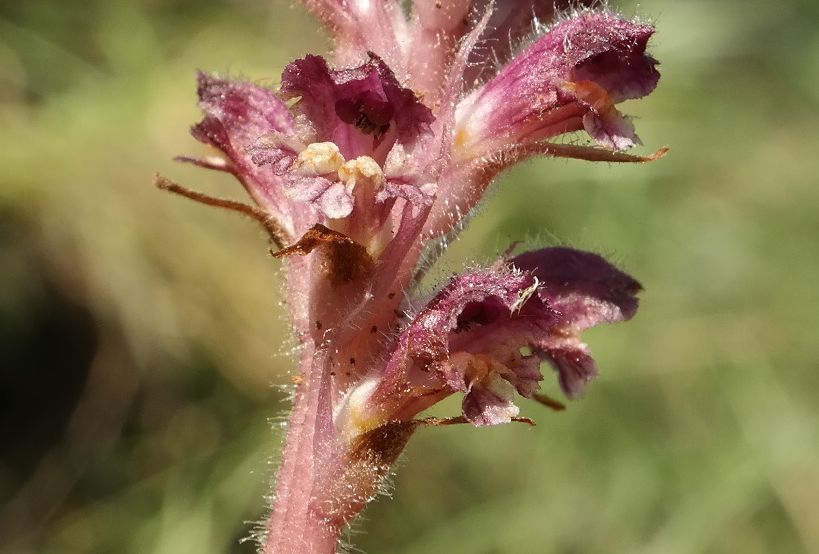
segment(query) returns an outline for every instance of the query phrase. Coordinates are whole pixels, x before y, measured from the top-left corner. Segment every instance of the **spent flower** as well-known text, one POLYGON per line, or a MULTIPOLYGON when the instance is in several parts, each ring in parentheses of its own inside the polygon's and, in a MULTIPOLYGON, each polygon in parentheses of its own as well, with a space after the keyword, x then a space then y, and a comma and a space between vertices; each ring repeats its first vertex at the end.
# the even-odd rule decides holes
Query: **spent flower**
POLYGON ((424 268, 461 227, 498 173, 534 155, 616 162, 646 162, 664 155, 636 156, 623 151, 640 143, 630 119, 618 110, 618 103, 650 94, 658 82, 657 61, 646 52, 653 26, 601 9, 578 8, 556 14, 552 1, 526 0, 416 0, 407 15, 397 0, 304 0, 334 37, 334 56, 309 55, 286 66, 277 89, 200 72, 198 94, 204 119, 192 128, 194 138, 214 148, 208 157, 179 159, 234 175, 253 199, 253 205, 209 197, 158 177, 159 186, 207 203, 239 211, 262 222, 285 265, 287 303, 301 346, 299 376, 263 552, 334 553, 340 533, 381 487, 383 479, 415 429, 422 425, 465 422, 480 426, 522 420, 516 396, 557 404, 539 393, 542 361, 552 366, 567 397, 575 399, 598 372, 580 332, 594 325, 628 320, 635 314, 640 283, 595 254, 558 246, 499 258, 495 263, 457 275, 427 299, 416 293, 424 268), (462 413, 444 421, 418 417, 429 407, 454 393, 462 395, 462 413), (568 133, 587 133, 592 143, 574 144, 554 140, 568 133))

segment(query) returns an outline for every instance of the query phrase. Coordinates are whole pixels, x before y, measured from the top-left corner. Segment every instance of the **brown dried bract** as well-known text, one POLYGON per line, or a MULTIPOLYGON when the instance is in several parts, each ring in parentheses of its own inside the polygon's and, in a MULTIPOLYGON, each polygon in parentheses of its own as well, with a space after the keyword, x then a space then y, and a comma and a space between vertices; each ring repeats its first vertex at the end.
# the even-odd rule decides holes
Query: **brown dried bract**
POLYGON ((365 460, 374 466, 387 468, 391 466, 403 450, 407 442, 413 433, 422 422, 417 420, 397 421, 389 422, 363 434, 355 439, 351 447, 349 455, 351 459, 356 461, 365 460))
POLYGON ((292 245, 271 254, 275 257, 280 258, 296 254, 304 256, 319 248, 324 260, 324 268, 332 285, 336 287, 364 277, 372 271, 374 264, 373 259, 363 246, 344 234, 317 223, 301 237, 297 242, 292 245))

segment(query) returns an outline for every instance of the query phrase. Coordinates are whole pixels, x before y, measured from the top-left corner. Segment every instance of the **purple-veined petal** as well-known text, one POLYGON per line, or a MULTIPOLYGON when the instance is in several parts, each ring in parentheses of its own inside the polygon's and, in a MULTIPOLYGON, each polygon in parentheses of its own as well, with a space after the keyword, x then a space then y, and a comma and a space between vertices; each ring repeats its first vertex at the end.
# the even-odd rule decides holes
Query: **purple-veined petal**
POLYGON ((313 205, 327 217, 333 219, 346 217, 352 212, 354 204, 353 196, 340 181, 332 181, 324 177, 314 176, 286 175, 284 181, 284 190, 288 197, 296 201, 309 203, 313 205))
POLYGON ((601 145, 611 150, 625 150, 634 146, 642 144, 630 119, 621 115, 615 109, 601 114, 590 112, 583 116, 583 126, 587 133, 601 145))
POLYGON ((352 212, 354 203, 352 196, 342 183, 334 183, 319 197, 319 205, 321 210, 328 218, 335 219, 346 217, 352 212))
POLYGON ((378 190, 375 199, 376 202, 385 206, 385 208, 390 208, 397 199, 404 199, 412 208, 414 214, 417 215, 419 210, 431 207, 434 201, 434 196, 436 189, 435 184, 431 183, 419 186, 413 184, 405 183, 388 182, 378 190))

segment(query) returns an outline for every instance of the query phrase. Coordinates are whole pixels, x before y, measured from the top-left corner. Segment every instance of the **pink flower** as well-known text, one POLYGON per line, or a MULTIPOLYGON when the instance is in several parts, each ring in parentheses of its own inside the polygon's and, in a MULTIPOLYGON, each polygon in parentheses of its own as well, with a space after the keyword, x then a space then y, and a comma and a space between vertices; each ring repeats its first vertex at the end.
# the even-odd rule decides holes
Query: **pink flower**
POLYGON ((600 323, 611 323, 631 318, 637 310, 636 294, 641 288, 639 283, 596 255, 567 248, 546 248, 497 262, 493 267, 469 272, 454 278, 417 314, 397 339, 397 345, 388 363, 363 382, 369 397, 361 399, 354 388, 347 398, 354 405, 357 422, 368 409, 366 420, 385 421, 407 420, 452 393, 463 392, 463 416, 478 426, 509 422, 519 414, 513 401, 515 392, 525 397, 533 397, 543 377, 539 370, 541 360, 549 362, 558 373, 561 386, 570 398, 577 397, 596 374, 595 365, 579 335, 580 331, 600 323), (521 354, 521 348, 527 348, 531 353, 521 354))
POLYGON ((553 17, 551 1, 416 1, 409 19, 394 0, 305 0, 335 37, 335 62, 311 54, 286 66, 277 90, 200 73, 199 98, 205 118, 191 129, 195 138, 217 149, 211 157, 181 159, 237 176, 256 206, 207 197, 160 178, 160 186, 199 200, 240 211, 263 222, 278 250, 273 255, 286 259, 288 305, 303 348, 301 374, 264 552, 332 552, 340 532, 371 498, 427 408, 451 394, 463 394, 462 413, 451 419, 481 426, 508 422, 520 416, 515 396, 538 397, 541 361, 552 365, 567 396, 575 399, 598 372, 580 333, 593 325, 627 320, 636 312, 639 283, 598 256, 568 248, 548 248, 498 260, 494 265, 457 275, 414 314, 409 307, 424 304, 413 292, 424 247, 455 231, 500 171, 537 154, 617 162, 644 162, 663 156, 664 149, 646 158, 621 152, 640 143, 630 121, 616 105, 652 92, 659 78, 655 61, 645 50, 654 28, 604 11, 580 10, 560 17, 547 29, 533 17, 553 17), (585 132, 597 146, 552 142, 559 135, 585 132))

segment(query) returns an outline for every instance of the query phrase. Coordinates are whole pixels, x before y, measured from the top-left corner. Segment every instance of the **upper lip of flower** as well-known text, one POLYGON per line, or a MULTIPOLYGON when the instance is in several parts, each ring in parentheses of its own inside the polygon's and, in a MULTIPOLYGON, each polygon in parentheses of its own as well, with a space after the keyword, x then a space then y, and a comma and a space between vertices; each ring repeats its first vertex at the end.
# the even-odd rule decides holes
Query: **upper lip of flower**
POLYGON ((366 61, 355 68, 332 70, 321 56, 310 55, 289 64, 283 73, 279 94, 284 99, 299 98, 294 110, 306 115, 314 129, 318 139, 334 141, 347 158, 366 154, 382 160, 386 156, 375 153, 389 151, 393 143, 411 144, 421 135, 429 132, 434 118, 431 110, 420 102, 413 91, 400 85, 394 74, 381 58, 369 51, 366 61), (390 140, 383 144, 388 133, 390 140))
POLYGON ((558 23, 517 56, 493 78, 466 98, 459 107, 458 125, 462 135, 460 140, 469 157, 486 156, 511 142, 526 143, 585 128, 591 136, 607 148, 622 149, 639 143, 633 129, 614 107, 617 102, 646 95, 656 86, 659 76, 655 68, 658 62, 645 53, 647 42, 653 32, 653 27, 623 20, 607 13, 587 12, 558 23), (551 116, 562 109, 564 113, 557 119, 551 116), (563 107, 573 107, 569 112, 563 107))

